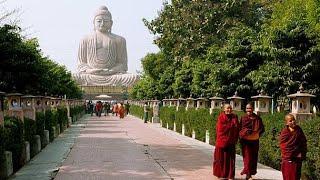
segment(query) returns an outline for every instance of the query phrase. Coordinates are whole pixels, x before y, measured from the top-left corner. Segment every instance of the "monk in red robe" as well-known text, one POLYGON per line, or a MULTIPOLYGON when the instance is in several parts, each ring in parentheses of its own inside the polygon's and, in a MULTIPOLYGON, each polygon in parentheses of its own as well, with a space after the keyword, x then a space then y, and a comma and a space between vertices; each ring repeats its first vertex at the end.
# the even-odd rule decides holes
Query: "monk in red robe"
POLYGON ((281 165, 281 169, 283 177, 284 180, 300 180, 301 175, 301 171, 302 161, 305 160, 306 156, 307 148, 307 141, 305 136, 301 128, 297 125, 296 126, 296 121, 294 116, 290 114, 289 114, 285 116, 286 126, 281 132, 280 139, 280 145, 282 161, 281 165))
POLYGON ((214 153, 213 168, 213 175, 219 178, 230 179, 234 179, 235 173, 235 146, 237 142, 239 133, 239 124, 237 115, 233 114, 230 104, 224 104, 224 111, 218 117, 216 128, 216 141, 214 153))
POLYGON ((246 107, 246 115, 242 116, 240 120, 240 130, 239 134, 240 138, 240 142, 242 151, 244 167, 241 173, 241 175, 246 174, 246 179, 250 179, 251 177, 257 173, 258 152, 259 148, 259 139, 262 134, 264 131, 264 126, 261 118, 253 112, 253 107, 251 104, 247 104, 246 107))
POLYGON ((121 103, 118 109, 120 119, 123 119, 124 118, 125 110, 124 105, 121 103))

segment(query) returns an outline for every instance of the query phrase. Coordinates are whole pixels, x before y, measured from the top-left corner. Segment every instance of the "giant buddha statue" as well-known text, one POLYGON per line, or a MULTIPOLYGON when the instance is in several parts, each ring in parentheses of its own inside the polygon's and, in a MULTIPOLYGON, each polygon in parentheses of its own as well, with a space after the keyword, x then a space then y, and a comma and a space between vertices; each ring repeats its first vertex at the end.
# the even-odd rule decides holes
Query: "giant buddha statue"
POLYGON ((124 38, 118 35, 111 33, 111 28, 113 23, 111 14, 106 6, 101 6, 95 14, 93 19, 94 29, 93 33, 85 37, 81 41, 79 46, 78 57, 78 72, 73 75, 76 81, 81 85, 94 85, 107 86, 105 85, 129 86, 136 82, 139 78, 139 75, 131 74, 127 73, 128 66, 127 63, 127 57, 126 42, 124 38))

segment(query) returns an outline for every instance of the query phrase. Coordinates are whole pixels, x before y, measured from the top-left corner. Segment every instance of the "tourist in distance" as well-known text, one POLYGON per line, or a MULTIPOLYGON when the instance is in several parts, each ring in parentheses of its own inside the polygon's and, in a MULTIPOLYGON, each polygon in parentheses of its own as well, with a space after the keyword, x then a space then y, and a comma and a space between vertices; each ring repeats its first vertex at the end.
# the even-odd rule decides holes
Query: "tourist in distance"
POLYGON ((302 161, 305 160, 306 156, 307 148, 307 141, 305 136, 300 126, 296 125, 296 121, 294 116, 291 114, 289 114, 285 116, 285 120, 286 126, 281 132, 280 139, 280 145, 282 162, 281 163, 281 169, 283 177, 284 180, 299 180, 301 176, 301 171, 302 161))
POLYGON ((219 178, 224 179, 234 179, 235 175, 235 146, 238 140, 239 134, 239 124, 237 115, 232 113, 232 108, 230 104, 224 104, 224 110, 218 117, 216 127, 216 141, 214 153, 213 158, 213 175, 219 178))
POLYGON ((120 103, 118 110, 120 119, 123 119, 125 114, 125 109, 123 103, 120 103))
POLYGON ((251 104, 247 104, 246 107, 246 114, 241 117, 240 120, 240 130, 239 134, 241 147, 242 151, 244 167, 241 173, 241 175, 246 174, 246 179, 251 179, 253 174, 254 176, 257 172, 258 153, 259 149, 259 139, 262 134, 264 131, 264 126, 261 118, 253 112, 253 107, 251 104))
POLYGON ((145 102, 144 107, 144 115, 143 120, 144 118, 144 123, 147 123, 148 119, 149 110, 149 106, 148 106, 147 102, 145 102))

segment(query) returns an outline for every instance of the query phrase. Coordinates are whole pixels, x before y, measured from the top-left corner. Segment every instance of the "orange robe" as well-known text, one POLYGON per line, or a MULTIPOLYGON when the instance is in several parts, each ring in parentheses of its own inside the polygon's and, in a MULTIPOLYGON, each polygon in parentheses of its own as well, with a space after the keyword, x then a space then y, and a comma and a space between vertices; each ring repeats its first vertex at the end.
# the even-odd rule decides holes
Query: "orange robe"
POLYGON ((119 112, 120 119, 124 118, 125 110, 124 106, 120 106, 118 109, 118 114, 119 112))

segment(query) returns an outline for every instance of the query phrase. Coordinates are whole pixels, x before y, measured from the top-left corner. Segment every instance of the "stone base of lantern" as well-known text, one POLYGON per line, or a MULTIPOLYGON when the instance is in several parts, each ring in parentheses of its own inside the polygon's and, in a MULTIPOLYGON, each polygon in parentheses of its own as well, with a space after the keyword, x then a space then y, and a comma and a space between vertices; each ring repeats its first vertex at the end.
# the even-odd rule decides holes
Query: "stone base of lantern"
POLYGON ((312 118, 313 114, 311 113, 289 113, 293 115, 294 115, 295 119, 298 121, 303 120, 307 120, 312 118))
POLYGON ((260 116, 263 115, 269 114, 271 112, 265 111, 254 111, 254 113, 260 116))

